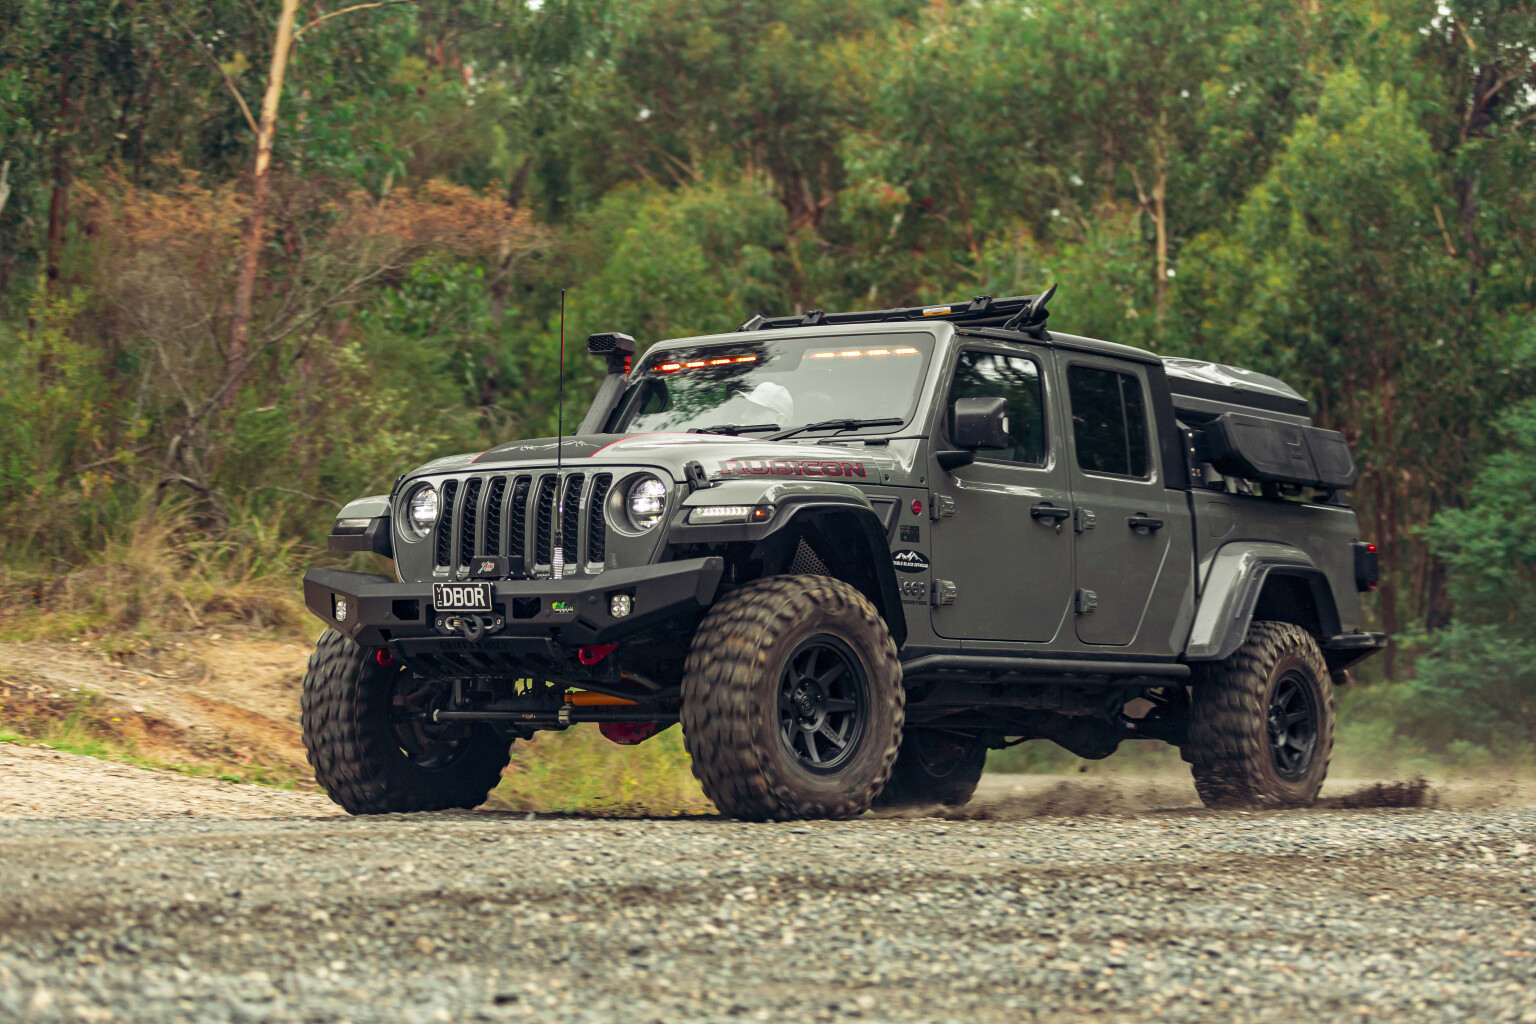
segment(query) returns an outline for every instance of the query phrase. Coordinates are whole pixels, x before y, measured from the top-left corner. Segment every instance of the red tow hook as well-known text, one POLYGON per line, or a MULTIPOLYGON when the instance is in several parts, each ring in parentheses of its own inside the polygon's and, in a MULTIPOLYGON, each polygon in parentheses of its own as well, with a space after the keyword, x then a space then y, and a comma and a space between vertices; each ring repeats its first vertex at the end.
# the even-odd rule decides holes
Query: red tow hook
POLYGON ((390 668, 398 666, 399 662, 393 657, 389 649, 387 648, 379 648, 376 653, 375 659, 378 665, 385 668, 390 668))
POLYGON ((582 646, 578 649, 577 656, 580 663, 585 666, 594 666, 598 664, 620 645, 616 643, 611 644, 591 644, 582 646))

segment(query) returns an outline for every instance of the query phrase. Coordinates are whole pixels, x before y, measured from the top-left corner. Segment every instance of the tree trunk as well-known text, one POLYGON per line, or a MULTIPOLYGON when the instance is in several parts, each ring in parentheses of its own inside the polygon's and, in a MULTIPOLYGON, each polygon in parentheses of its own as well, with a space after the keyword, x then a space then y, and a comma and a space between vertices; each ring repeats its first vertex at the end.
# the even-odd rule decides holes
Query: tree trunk
POLYGON ((1153 191, 1153 209, 1156 238, 1156 271, 1157 277, 1155 290, 1157 313, 1160 322, 1165 311, 1168 285, 1167 181, 1168 177, 1168 147, 1166 110, 1159 114, 1158 128, 1153 139, 1154 176, 1153 191))
POLYGON ((56 138, 53 157, 52 181, 45 255, 46 280, 49 291, 53 292, 61 272, 59 265, 67 223, 68 209, 68 195, 72 174, 67 124, 71 113, 72 62, 73 45, 65 45, 59 76, 59 103, 54 128, 56 138))
MULTIPOLYGON (((260 117, 250 206, 243 232, 243 250, 239 266, 229 346, 226 362, 226 382, 243 372, 247 352, 249 323, 263 239, 272 145, 286 64, 299 0, 284 0, 278 20, 268 82, 260 117)), ((236 389, 231 386, 226 389, 222 404, 227 408, 233 403, 236 389)))

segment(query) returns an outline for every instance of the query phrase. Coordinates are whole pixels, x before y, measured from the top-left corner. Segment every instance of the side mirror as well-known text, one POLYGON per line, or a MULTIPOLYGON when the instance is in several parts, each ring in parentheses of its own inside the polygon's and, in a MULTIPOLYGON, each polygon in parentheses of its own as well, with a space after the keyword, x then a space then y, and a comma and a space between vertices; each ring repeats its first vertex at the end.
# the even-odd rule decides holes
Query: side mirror
POLYGON ((1012 443, 1009 433, 1007 401, 1002 398, 963 398, 956 401, 952 431, 952 440, 958 448, 968 450, 1009 448, 1012 443))

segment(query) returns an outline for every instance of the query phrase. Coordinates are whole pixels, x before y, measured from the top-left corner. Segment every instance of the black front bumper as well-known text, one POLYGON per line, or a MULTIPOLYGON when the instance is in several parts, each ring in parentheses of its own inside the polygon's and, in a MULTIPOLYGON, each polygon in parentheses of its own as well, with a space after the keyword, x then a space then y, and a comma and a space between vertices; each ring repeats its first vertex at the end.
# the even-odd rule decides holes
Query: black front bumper
MULTIPOLYGON (((702 610, 712 604, 724 570, 723 558, 712 557, 609 570, 594 576, 579 576, 562 579, 494 580, 493 606, 506 624, 494 637, 554 639, 567 646, 616 642, 672 618, 702 610), (631 595, 632 613, 619 619, 610 614, 611 598, 619 593, 631 595)), ((393 641, 440 638, 462 646, 463 639, 443 637, 435 627, 431 582, 401 583, 384 576, 314 568, 304 575, 305 604, 310 611, 330 626, 365 646, 382 646, 393 641), (338 599, 346 602, 346 618, 336 617, 338 599)))

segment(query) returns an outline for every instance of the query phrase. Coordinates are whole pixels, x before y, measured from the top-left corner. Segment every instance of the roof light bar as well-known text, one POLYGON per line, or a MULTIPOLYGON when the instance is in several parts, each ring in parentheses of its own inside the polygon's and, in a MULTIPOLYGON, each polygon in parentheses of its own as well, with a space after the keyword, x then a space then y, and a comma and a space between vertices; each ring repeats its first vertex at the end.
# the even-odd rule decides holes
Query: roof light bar
POLYGON ((895 355, 920 355, 919 349, 911 347, 902 347, 893 349, 882 348, 863 350, 825 350, 806 353, 805 358, 810 359, 818 359, 876 357, 895 355))
POLYGON ((744 355, 740 356, 715 358, 707 360, 690 360, 686 362, 669 362, 660 364, 650 368, 653 372, 670 373, 685 369, 694 369, 732 364, 755 363, 759 358, 755 355, 744 355))

